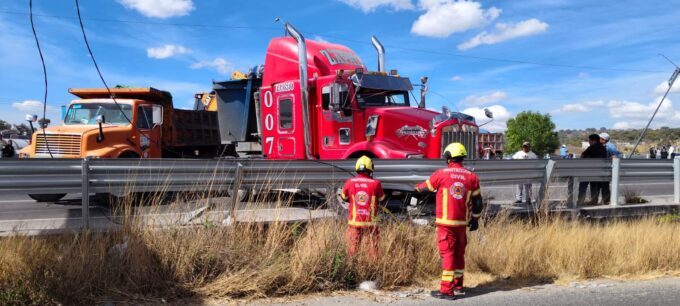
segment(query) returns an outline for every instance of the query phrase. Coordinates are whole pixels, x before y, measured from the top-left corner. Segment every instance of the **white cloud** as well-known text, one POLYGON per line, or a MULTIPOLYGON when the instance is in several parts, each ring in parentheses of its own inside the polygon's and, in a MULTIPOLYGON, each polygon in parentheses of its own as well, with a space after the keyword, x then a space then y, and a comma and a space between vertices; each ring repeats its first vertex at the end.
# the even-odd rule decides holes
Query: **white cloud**
MULTIPOLYGON (((613 100, 607 103, 610 117, 618 120, 612 127, 617 129, 640 128, 644 127, 658 105, 661 98, 659 96, 656 100, 647 104, 637 102, 613 100)), ((678 121, 680 121, 680 111, 675 109, 671 100, 666 99, 660 108, 650 127, 657 128, 663 126, 677 126, 678 121)))
POLYGON ((489 45, 517 38, 535 35, 546 32, 549 26, 548 24, 537 19, 534 18, 516 23, 497 23, 493 32, 484 31, 469 40, 464 42, 457 47, 461 50, 465 50, 473 48, 483 44, 487 44, 489 45))
POLYGON ((171 17, 188 15, 194 8, 193 0, 118 0, 118 2, 128 9, 136 10, 144 16, 163 19, 171 17))
POLYGON ((355 8, 359 9, 365 13, 373 12, 380 7, 387 7, 392 9, 396 11, 403 10, 410 10, 415 8, 411 0, 339 0, 346 4, 355 8))
POLYGON ((494 103, 507 98, 507 93, 500 91, 495 91, 488 94, 479 96, 475 95, 470 95, 465 97, 461 102, 469 105, 481 105, 494 103))
MULTIPOLYGON (((26 112, 29 113, 41 113, 43 110, 43 102, 38 101, 34 100, 23 100, 25 101, 12 103, 12 107, 20 111, 26 112)), ((54 107, 48 105, 47 108, 48 111, 54 110, 54 107)))
POLYGON ((562 105, 559 109, 557 109, 550 112, 554 114, 563 113, 582 113, 590 111, 593 107, 601 107, 606 105, 605 101, 599 100, 594 101, 588 101, 580 103, 575 103, 562 105))
MULTIPOLYGON (((482 128, 494 132, 501 132, 507 130, 507 121, 512 117, 512 113, 511 113, 504 107, 500 105, 494 105, 487 107, 493 114, 494 118, 491 122, 483 126, 482 128)), ((477 124, 483 124, 489 121, 490 119, 486 117, 485 113, 484 108, 477 107, 473 107, 461 111, 476 118, 477 124)))
POLYGON ((222 74, 228 74, 231 69, 232 71, 234 67, 232 63, 229 62, 223 58, 216 58, 211 61, 201 61, 191 64, 190 68, 194 69, 209 68, 214 69, 222 74))
POLYGON ((184 46, 178 45, 167 44, 162 46, 154 48, 147 48, 147 56, 150 58, 161 59, 165 59, 176 55, 183 54, 190 52, 190 50, 184 46))
MULTIPOLYGON (((669 85, 667 81, 663 81, 657 86, 655 88, 653 93, 655 94, 662 95, 668 90, 669 86, 669 85)), ((671 93, 680 93, 680 80, 679 80, 674 83, 674 84, 670 92, 671 93)))
POLYGON ((469 1, 437 0, 421 0, 419 3, 419 8, 426 11, 412 25, 411 32, 417 35, 440 38, 444 38, 449 36, 454 33, 467 31, 468 30, 481 27, 496 19, 500 15, 501 10, 495 7, 484 10, 479 2, 469 1))
POLYGON ((462 77, 457 75, 452 77, 449 79, 452 81, 458 81, 462 80, 462 77))

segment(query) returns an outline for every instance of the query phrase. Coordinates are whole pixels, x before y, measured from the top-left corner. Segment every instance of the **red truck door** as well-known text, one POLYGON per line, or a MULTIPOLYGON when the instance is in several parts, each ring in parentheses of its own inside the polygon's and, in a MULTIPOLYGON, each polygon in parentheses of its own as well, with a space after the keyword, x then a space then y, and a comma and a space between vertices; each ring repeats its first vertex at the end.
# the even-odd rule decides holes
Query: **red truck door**
POLYGON ((318 99, 322 101, 320 108, 317 108, 320 127, 317 134, 321 158, 326 159, 341 158, 353 141, 355 131, 353 131, 353 117, 351 103, 351 97, 348 90, 348 86, 344 84, 337 86, 335 90, 332 90, 333 83, 321 86, 321 90, 318 94, 320 95, 318 99))
POLYGON ((275 84, 270 88, 263 88, 262 93, 262 115, 263 152, 269 159, 304 159, 305 155, 302 116, 302 108, 299 96, 299 88, 297 82, 290 81, 275 84))

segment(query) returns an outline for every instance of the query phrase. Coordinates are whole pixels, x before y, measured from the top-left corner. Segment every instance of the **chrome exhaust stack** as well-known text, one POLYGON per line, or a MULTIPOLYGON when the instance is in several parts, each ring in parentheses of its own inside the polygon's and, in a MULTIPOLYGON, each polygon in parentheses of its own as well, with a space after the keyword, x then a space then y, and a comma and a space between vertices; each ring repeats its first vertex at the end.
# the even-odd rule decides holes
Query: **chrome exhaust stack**
POLYGON ((307 159, 314 159, 311 153, 310 148, 311 143, 310 139, 309 122, 309 114, 308 79, 308 71, 306 43, 302 34, 289 23, 287 21, 285 25, 286 32, 290 34, 297 42, 298 50, 299 76, 302 104, 304 137, 305 147, 305 154, 307 159))
POLYGON ((376 50, 378 54, 378 71, 381 72, 386 72, 385 61, 385 51, 384 47, 380 42, 374 34, 371 38, 372 43, 376 50))

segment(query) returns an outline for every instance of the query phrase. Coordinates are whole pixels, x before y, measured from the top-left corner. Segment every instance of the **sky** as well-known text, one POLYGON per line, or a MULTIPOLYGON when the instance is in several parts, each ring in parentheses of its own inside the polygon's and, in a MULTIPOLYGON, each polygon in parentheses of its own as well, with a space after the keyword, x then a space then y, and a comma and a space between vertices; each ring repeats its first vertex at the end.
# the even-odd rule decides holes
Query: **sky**
MULTIPOLYGON (((606 128, 611 129, 639 128, 645 125, 668 86, 668 79, 675 68, 661 54, 680 64, 680 36, 677 29, 680 1, 565 1, 559 0, 489 1, 419 0, 230 1, 207 0, 80 0, 84 26, 95 58, 108 85, 152 86, 172 92, 176 107, 189 108, 193 105, 193 93, 210 90, 212 81, 227 80, 234 69, 244 71, 263 62, 269 40, 284 34, 283 25, 276 18, 291 23, 308 38, 342 44, 354 50, 371 70, 377 70, 377 55, 370 42, 371 35, 376 35, 386 48, 386 66, 418 83, 421 76, 429 76, 428 108, 439 109, 444 106, 476 116, 484 123, 483 108, 490 108, 496 119, 484 127, 494 131, 503 131, 507 120, 523 110, 550 113, 558 129, 606 128)), ((75 2, 67 0, 34 0, 34 23, 46 62, 48 77, 47 117, 59 122, 60 108, 74 98, 67 88, 103 86, 85 46, 77 18, 75 2)), ((29 0, 0 1, 0 119, 15 123, 22 123, 27 113, 41 113, 44 88, 42 70, 28 15, 29 0)), ((671 90, 652 126, 680 127, 680 95, 680 81, 671 90)))

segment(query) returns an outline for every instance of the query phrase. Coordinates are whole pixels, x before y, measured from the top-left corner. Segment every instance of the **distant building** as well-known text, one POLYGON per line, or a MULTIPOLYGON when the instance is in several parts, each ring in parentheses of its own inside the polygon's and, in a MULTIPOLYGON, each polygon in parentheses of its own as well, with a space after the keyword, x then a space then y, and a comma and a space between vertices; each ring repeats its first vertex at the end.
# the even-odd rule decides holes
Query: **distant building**
POLYGON ((504 133, 493 133, 486 131, 481 131, 478 138, 478 142, 482 150, 479 152, 484 155, 486 151, 492 151, 493 154, 501 157, 504 151, 504 133))

